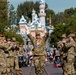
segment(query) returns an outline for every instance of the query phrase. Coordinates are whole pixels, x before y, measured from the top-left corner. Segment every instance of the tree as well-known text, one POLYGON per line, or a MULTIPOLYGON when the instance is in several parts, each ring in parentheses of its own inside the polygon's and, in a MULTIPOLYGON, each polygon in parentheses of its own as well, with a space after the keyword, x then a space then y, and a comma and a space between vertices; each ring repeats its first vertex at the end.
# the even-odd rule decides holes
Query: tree
POLYGON ((12 39, 12 37, 15 37, 16 38, 16 42, 17 40, 20 44, 24 44, 24 42, 21 36, 21 35, 15 33, 17 32, 12 32, 11 30, 9 31, 4 32, 4 35, 8 38, 12 39))
POLYGON ((65 29, 67 34, 73 33, 76 34, 76 19, 75 18, 71 18, 69 21, 68 25, 66 25, 66 29, 65 29))
POLYGON ((11 6, 9 3, 8 12, 9 20, 8 18, 9 22, 8 20, 9 24, 10 25, 16 24, 16 16, 17 18, 16 14, 16 10, 15 12, 14 7, 11 3, 11 6))
POLYGON ((50 41, 50 46, 55 45, 53 46, 57 46, 57 41, 58 43, 61 39, 62 34, 66 33, 65 28, 66 28, 65 25, 59 24, 58 24, 54 26, 54 31, 50 36, 49 43, 50 41))
MULTIPOLYGON (((20 19, 23 14, 24 16, 28 21, 31 20, 32 16, 31 16, 33 8, 34 10, 35 8, 37 15, 39 12, 39 8, 40 2, 39 1, 35 2, 31 1, 25 1, 22 5, 22 3, 18 5, 17 10, 17 17, 18 17, 17 21, 18 23, 20 19)), ((47 3, 45 9, 46 10, 46 14, 48 14, 46 18, 50 17, 48 16, 50 15, 52 15, 50 14, 54 15, 54 11, 46 8, 48 8, 48 7, 47 3)))
POLYGON ((8 5, 7 0, 0 0, 0 33, 3 33, 4 31, 5 26, 7 26, 8 22, 8 5))
POLYGON ((48 26, 50 18, 50 16, 52 20, 52 24, 55 24, 53 22, 55 14, 53 10, 49 9, 46 9, 46 22, 48 26))
POLYGON ((63 12, 62 12, 55 14, 55 18, 53 24, 54 22, 54 32, 51 34, 50 39, 51 40, 49 40, 51 45, 55 45, 56 47, 57 42, 59 42, 61 38, 61 35, 65 33, 66 33, 67 37, 70 33, 72 33, 76 34, 76 15, 75 11, 76 13, 76 8, 69 8, 71 9, 67 9, 63 12))
POLYGON ((18 23, 20 19, 23 14, 24 16, 27 20, 31 18, 32 9, 34 8, 34 2, 30 1, 30 2, 27 1, 22 4, 18 5, 17 12, 17 18, 18 16, 17 21, 18 23))

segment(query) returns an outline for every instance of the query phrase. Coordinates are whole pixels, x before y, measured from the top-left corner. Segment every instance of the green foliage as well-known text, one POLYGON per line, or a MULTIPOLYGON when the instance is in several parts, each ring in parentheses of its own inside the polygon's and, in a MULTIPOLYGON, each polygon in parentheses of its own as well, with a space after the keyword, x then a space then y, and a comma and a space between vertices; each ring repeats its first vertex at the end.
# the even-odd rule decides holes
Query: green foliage
POLYGON ((52 20, 52 24, 54 19, 55 14, 53 10, 49 9, 47 9, 46 12, 46 23, 49 23, 50 16, 52 20))
MULTIPOLYGON (((35 9, 37 14, 39 13, 39 8, 40 2, 36 1, 38 2, 29 1, 25 1, 23 4, 19 4, 17 10, 17 18, 18 16, 17 21, 18 23, 20 19, 23 14, 24 16, 28 21, 31 20, 32 16, 32 10, 35 9)), ((46 8, 48 8, 48 7, 47 3, 45 8, 46 12, 46 15, 47 13, 46 18, 49 18, 51 16, 49 15, 54 15, 54 11, 46 8)))
POLYGON ((1 23, 0 21, 0 33, 3 33, 4 31, 4 27, 5 27, 4 23, 1 23))
POLYGON ((3 34, 6 34, 4 35, 11 39, 13 38, 11 37, 15 37, 18 42, 22 44, 24 44, 24 42, 21 36, 21 35, 14 33, 16 32, 9 31, 7 31, 3 34))
POLYGON ((0 0, 0 33, 3 33, 4 31, 4 29, 8 22, 8 14, 7 3, 8 5, 7 0, 0 0))
POLYGON ((14 7, 11 3, 11 6, 9 3, 8 10, 8 15, 9 15, 8 19, 9 25, 17 24, 16 23, 16 16, 17 18, 16 14, 16 10, 15 12, 14 7))
POLYGON ((55 45, 56 47, 57 42, 61 40, 61 35, 65 33, 66 33, 67 37, 70 33, 74 33, 76 36, 76 8, 69 8, 71 9, 67 9, 63 12, 61 12, 57 14, 55 14, 55 17, 53 21, 54 25, 55 29, 54 27, 54 32, 52 33, 50 37, 50 41, 51 45, 55 45))
POLYGON ((50 39, 49 40, 51 44, 52 47, 52 45, 56 46, 57 42, 61 39, 61 35, 66 32, 64 30, 65 27, 63 25, 59 24, 55 26, 54 31, 50 36, 50 39))
MULTIPOLYGON (((18 18, 17 19, 18 23, 20 19, 23 14, 27 20, 31 18, 31 14, 34 7, 34 2, 30 1, 31 2, 27 1, 22 4, 18 5, 17 12, 17 16, 18 18)), ((37 9, 37 5, 38 5, 37 3, 36 7, 37 9)))

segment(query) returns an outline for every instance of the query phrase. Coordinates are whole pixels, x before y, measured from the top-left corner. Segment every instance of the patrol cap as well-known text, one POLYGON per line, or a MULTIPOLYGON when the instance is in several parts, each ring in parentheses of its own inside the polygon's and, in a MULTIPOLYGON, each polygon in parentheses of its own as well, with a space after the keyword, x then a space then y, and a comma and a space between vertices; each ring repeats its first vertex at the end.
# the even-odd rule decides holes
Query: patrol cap
POLYGON ((62 34, 61 38, 62 36, 62 38, 66 38, 66 34, 62 34))
POLYGON ((75 37, 75 34, 72 33, 67 36, 69 37, 75 37))
POLYGON ((0 40, 5 40, 6 38, 5 37, 1 37, 0 35, 0 40))
POLYGON ((12 41, 16 41, 16 38, 14 37, 12 37, 12 41))
POLYGON ((9 38, 6 40, 11 41, 11 39, 9 38))
POLYGON ((40 36, 40 33, 38 32, 37 31, 36 36, 40 36))
POLYGON ((1 34, 0 33, 0 37, 3 37, 5 35, 1 34))
POLYGON ((2 40, 2 37, 0 37, 0 40, 2 40))

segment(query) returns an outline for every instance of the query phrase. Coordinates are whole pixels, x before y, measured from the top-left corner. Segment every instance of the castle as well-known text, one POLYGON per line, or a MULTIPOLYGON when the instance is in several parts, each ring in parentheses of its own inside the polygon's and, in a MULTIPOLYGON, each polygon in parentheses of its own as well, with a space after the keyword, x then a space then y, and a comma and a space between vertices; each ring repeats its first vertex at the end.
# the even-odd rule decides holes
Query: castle
MULTIPOLYGON (((46 25, 45 17, 46 17, 46 13, 45 13, 45 0, 42 0, 40 1, 40 6, 39 6, 40 11, 37 17, 36 11, 34 9, 32 10, 32 22, 29 23, 27 23, 27 21, 25 20, 24 16, 22 15, 21 19, 20 19, 19 26, 20 26, 20 34, 26 35, 26 28, 25 27, 26 24, 29 28, 30 29, 30 32, 33 37, 35 37, 35 31, 37 29, 38 30, 41 36, 41 37, 44 36, 43 32, 46 27, 45 25, 46 25), (40 16, 38 17, 38 16, 40 16), (36 26, 37 25, 37 26, 36 26)), ((51 28, 51 32, 53 28, 51 28)))

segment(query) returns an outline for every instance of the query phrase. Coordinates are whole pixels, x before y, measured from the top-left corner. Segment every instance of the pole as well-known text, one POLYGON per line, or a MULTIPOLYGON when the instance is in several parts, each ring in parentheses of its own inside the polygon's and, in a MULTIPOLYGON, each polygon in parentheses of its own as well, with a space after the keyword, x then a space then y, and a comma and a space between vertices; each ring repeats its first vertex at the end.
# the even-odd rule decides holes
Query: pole
POLYGON ((35 28, 35 36, 37 34, 38 30, 38 23, 36 21, 35 28))

